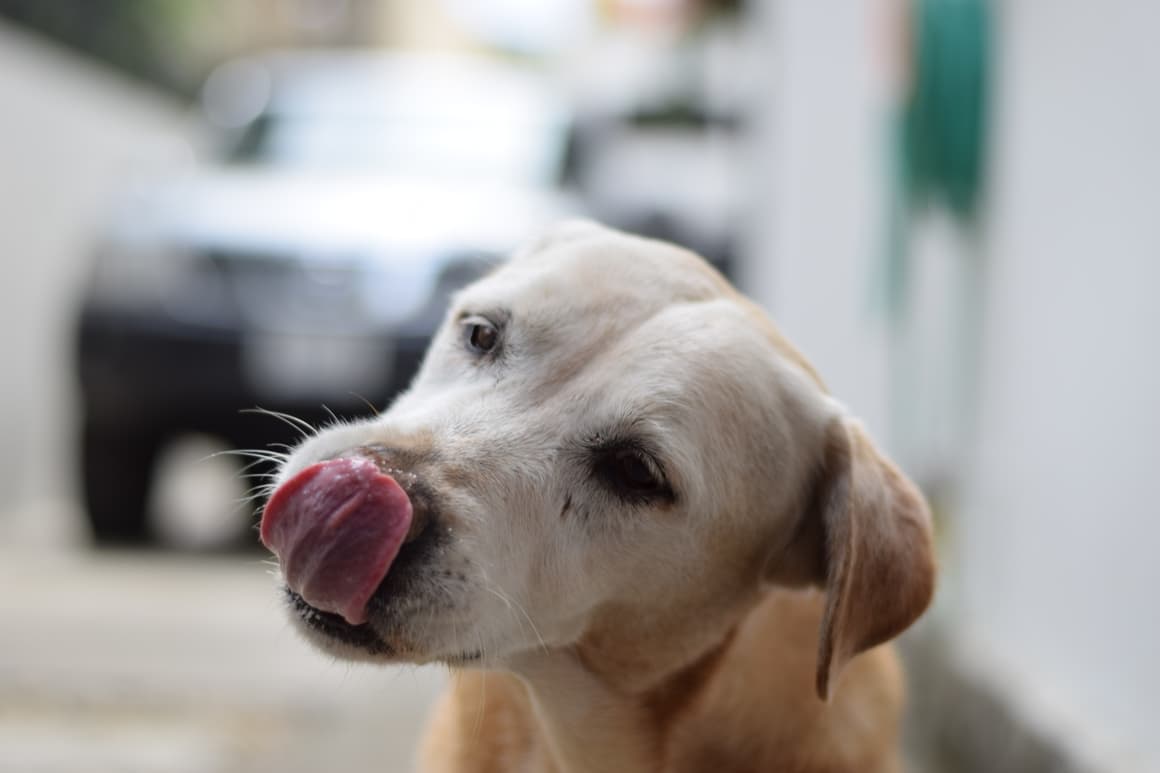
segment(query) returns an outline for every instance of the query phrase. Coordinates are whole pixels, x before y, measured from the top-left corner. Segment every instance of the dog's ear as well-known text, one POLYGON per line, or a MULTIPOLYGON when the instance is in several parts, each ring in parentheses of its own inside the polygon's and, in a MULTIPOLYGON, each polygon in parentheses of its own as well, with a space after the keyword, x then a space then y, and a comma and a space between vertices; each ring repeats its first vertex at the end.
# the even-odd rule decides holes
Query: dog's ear
POLYGON ((875 448, 859 424, 841 417, 833 419, 827 428, 821 463, 808 495, 804 515, 788 548, 775 559, 770 579, 789 585, 817 584, 826 588, 827 600, 821 626, 815 688, 824 700, 841 669, 852 656, 893 638, 914 622, 928 606, 934 590, 935 564, 929 512, 924 499, 915 486, 875 448))

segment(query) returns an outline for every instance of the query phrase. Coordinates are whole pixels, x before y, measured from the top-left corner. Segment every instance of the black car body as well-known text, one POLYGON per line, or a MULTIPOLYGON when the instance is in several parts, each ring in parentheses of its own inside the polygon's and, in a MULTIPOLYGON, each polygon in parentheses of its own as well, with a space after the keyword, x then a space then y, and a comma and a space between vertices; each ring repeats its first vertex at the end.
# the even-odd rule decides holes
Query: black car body
POLYGON ((78 320, 76 352, 83 409, 82 467, 85 503, 98 542, 139 543, 154 539, 146 507, 157 454, 169 441, 186 433, 209 433, 238 448, 260 449, 297 439, 295 427, 243 411, 256 407, 297 416, 311 424, 366 413, 408 385, 453 291, 477 275, 483 266, 550 222, 578 210, 563 186, 569 139, 569 116, 545 82, 525 71, 473 60, 404 56, 316 53, 272 56, 230 64, 208 82, 206 108, 228 142, 221 162, 164 180, 125 198, 111 218, 96 256, 78 320))

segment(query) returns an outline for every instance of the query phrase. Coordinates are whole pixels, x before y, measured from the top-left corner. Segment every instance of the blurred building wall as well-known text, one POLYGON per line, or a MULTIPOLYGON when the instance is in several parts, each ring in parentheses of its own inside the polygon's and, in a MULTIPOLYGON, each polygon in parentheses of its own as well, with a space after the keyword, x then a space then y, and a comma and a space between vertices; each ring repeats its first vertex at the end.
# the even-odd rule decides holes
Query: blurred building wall
POLYGON ((957 543, 964 617, 978 634, 1047 704, 1061 707, 1078 725, 1095 728, 1102 739, 1147 754, 1142 770, 1160 770, 1160 598, 1160 501, 1155 492, 1160 459, 1160 199, 1160 45, 1160 4, 1121 0, 1096 4, 1042 0, 1002 4, 993 197, 987 238, 978 436, 957 543))
POLYGON ((882 320, 870 312, 874 249, 884 243, 882 209, 882 115, 877 111, 874 41, 869 33, 871 2, 851 3, 838 12, 828 4, 801 0, 773 0, 757 4, 755 12, 765 30, 757 76, 769 97, 756 109, 758 130, 752 225, 747 236, 750 249, 738 278, 749 294, 773 312, 781 328, 810 357, 831 389, 880 437, 887 426, 886 334, 882 320))
POLYGON ((75 491, 73 377, 71 354, 71 325, 80 288, 102 214, 114 195, 155 163, 171 162, 189 135, 182 109, 145 89, 50 44, 0 25, 0 223, 0 254, 4 273, 0 286, 0 525, 31 505, 64 500, 75 491))
MULTIPOLYGON (((943 525, 944 571, 938 615, 1023 711, 1118 771, 1160 769, 1160 600, 1160 501, 1154 492, 1160 453, 1160 203, 1160 45, 1160 5, 1129 0, 1089 3, 1030 0, 996 4, 995 116, 989 198, 978 248, 972 255, 947 237, 919 238, 915 256, 919 269, 964 260, 980 284, 976 312, 978 359, 964 370, 966 400, 949 420, 969 418, 953 449, 953 504, 943 525)), ((883 239, 885 82, 877 50, 885 3, 868 0, 835 10, 812 0, 777 0, 763 10, 768 72, 778 72, 777 87, 760 123, 757 199, 770 207, 755 216, 746 278, 749 290, 769 307, 839 395, 895 453, 907 445, 890 413, 900 375, 883 322, 866 309, 883 239)), ((916 307, 964 277, 944 270, 941 290, 916 281, 916 307)), ((941 347, 957 357, 973 357, 949 336, 941 347)), ((923 479, 921 459, 903 452, 903 463, 923 479)))

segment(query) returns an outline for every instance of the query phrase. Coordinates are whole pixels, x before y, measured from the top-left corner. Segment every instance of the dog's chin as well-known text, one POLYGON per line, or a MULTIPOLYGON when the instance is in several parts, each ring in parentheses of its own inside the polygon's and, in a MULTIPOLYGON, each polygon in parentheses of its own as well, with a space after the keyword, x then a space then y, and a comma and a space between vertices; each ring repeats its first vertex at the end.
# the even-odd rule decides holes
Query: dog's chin
POLYGON ((301 635, 316 648, 329 655, 348 661, 384 664, 425 664, 435 662, 457 667, 468 667, 482 664, 482 653, 475 651, 458 651, 453 649, 446 653, 384 634, 373 623, 351 624, 338 615, 315 608, 290 588, 285 588, 290 615, 301 635))

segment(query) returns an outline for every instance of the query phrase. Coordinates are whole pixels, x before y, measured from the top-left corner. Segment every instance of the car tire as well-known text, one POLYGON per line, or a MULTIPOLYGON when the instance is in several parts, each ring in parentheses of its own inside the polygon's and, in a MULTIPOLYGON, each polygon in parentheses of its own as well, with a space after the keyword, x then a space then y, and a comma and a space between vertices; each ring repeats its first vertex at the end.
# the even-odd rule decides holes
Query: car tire
POLYGON ((154 476, 155 463, 162 441, 160 433, 113 429, 86 424, 83 430, 82 461, 83 497, 95 543, 104 546, 147 546, 156 542, 148 513, 149 499, 154 476))

